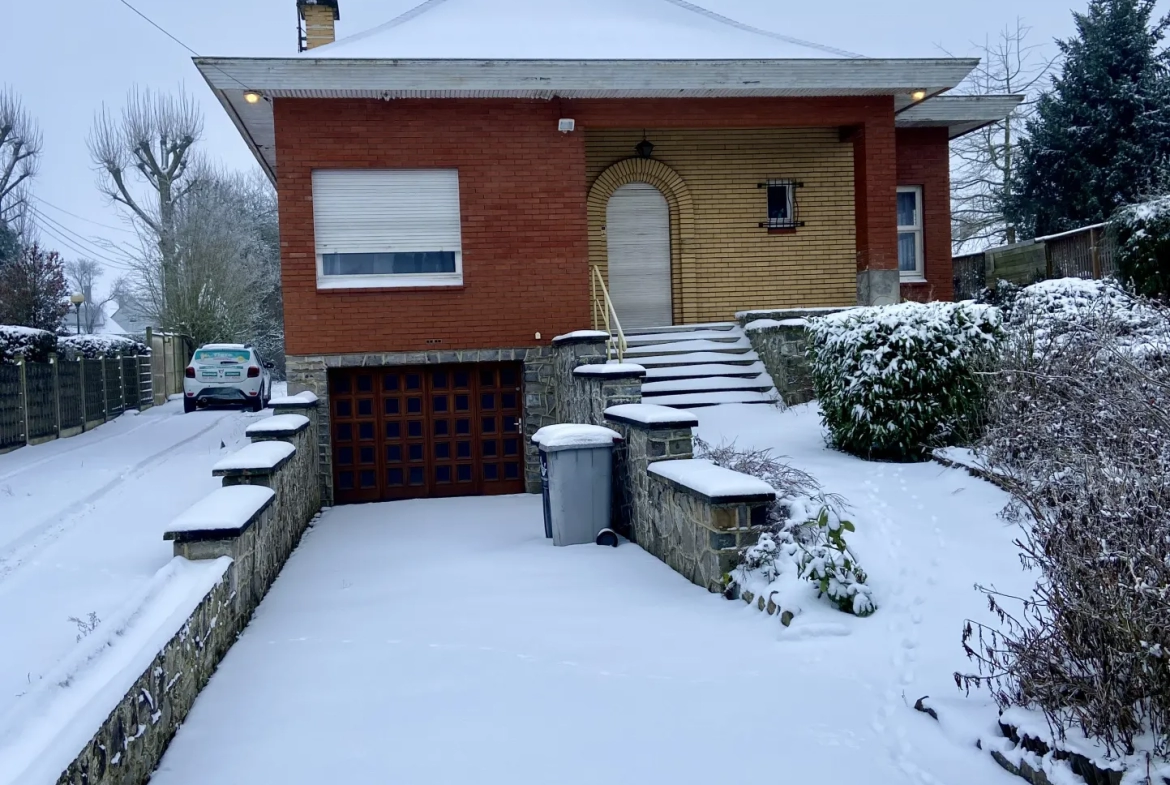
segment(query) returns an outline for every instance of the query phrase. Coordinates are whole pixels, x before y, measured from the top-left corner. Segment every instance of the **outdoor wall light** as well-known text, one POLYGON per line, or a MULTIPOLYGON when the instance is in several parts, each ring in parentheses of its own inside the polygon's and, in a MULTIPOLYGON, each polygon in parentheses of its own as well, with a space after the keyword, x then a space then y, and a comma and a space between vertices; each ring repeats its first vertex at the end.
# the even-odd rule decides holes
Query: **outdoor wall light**
POLYGON ((639 157, 649 159, 652 155, 654 145, 644 136, 643 140, 636 145, 635 146, 635 151, 639 157))
POLYGON ((258 92, 252 91, 248 91, 244 93, 244 99, 247 103, 252 104, 256 104, 261 100, 261 96, 258 92))
POLYGON ((914 101, 922 101, 926 96, 926 92, 923 88, 912 91, 911 96, 914 101))

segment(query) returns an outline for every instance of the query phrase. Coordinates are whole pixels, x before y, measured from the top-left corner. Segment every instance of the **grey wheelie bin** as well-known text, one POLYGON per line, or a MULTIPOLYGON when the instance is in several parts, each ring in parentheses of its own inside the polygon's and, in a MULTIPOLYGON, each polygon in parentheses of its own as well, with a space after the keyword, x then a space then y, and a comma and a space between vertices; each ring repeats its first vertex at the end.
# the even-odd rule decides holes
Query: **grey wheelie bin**
POLYGON ((559 424, 540 429, 532 438, 539 448, 544 499, 545 532, 557 546, 594 543, 601 531, 609 528, 612 505, 612 453, 614 442, 621 437, 610 429, 598 426, 574 424, 559 424))

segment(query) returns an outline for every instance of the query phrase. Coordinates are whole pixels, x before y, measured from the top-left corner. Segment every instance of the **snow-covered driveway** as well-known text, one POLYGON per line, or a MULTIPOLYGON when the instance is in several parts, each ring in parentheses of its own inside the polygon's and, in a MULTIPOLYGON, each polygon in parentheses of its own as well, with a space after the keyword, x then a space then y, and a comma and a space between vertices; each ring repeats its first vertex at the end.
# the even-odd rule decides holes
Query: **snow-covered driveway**
POLYGON ((79 631, 71 616, 88 622, 91 612, 99 622, 120 605, 171 559, 171 545, 161 539, 171 519, 221 483, 209 473, 216 460, 242 445, 246 426, 262 415, 224 409, 183 415, 181 400, 140 412, 132 411, 90 432, 0 455, 0 716, 13 707, 23 693, 74 645, 79 631))
MULTIPOLYGON (((1003 494, 964 474, 935 466, 885 467, 822 451, 814 418, 755 405, 733 422, 761 438, 786 432, 797 465, 807 452, 813 471, 855 493, 859 541, 882 606, 873 618, 802 616, 787 630, 773 618, 699 589, 635 546, 554 548, 543 537, 539 496, 414 501, 334 508, 307 533, 244 634, 228 654, 170 747, 151 785, 337 782, 566 784, 768 782, 1014 784, 985 754, 946 735, 937 723, 910 707, 923 693, 956 698, 951 672, 964 664, 959 638, 962 619, 984 607, 971 583, 1018 573, 1008 531, 993 517, 1003 494), (910 486, 919 481, 933 483, 935 496, 910 486)), ((718 440, 718 426, 704 420, 703 435, 718 440)))

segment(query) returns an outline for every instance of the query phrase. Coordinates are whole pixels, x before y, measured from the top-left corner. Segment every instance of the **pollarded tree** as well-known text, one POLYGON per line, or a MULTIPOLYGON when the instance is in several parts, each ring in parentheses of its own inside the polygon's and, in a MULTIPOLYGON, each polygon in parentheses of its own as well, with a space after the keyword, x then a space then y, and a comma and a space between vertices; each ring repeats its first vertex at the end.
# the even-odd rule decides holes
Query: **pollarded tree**
POLYGON ((1078 34, 1069 40, 1057 42, 1064 59, 1060 75, 1054 78, 1051 91, 1041 96, 1018 155, 1013 212, 1020 224, 1042 235, 1106 220, 1116 208, 1135 201, 1155 187, 1170 160, 1170 80, 1167 75, 1167 57, 1161 46, 1167 20, 1153 21, 1156 0, 1091 0, 1086 14, 1073 13, 1078 34))
POLYGON ((69 309, 68 293, 62 261, 56 251, 47 251, 34 244, 22 249, 15 259, 6 264, 0 271, 0 324, 16 325, 51 331, 57 331, 69 309))
POLYGON ((177 214, 183 197, 198 185, 194 146, 202 133, 202 117, 195 102, 183 92, 173 95, 134 88, 129 94, 120 116, 115 118, 104 107, 97 117, 89 138, 90 155, 98 169, 98 188, 114 202, 129 210, 147 246, 147 253, 159 264, 159 316, 163 328, 174 328, 170 316, 170 288, 177 285, 173 278, 178 268, 177 214))
POLYGON ((12 225, 20 226, 25 214, 28 184, 37 172, 41 149, 41 134, 37 123, 24 108, 19 96, 10 88, 0 87, 0 228, 12 225))

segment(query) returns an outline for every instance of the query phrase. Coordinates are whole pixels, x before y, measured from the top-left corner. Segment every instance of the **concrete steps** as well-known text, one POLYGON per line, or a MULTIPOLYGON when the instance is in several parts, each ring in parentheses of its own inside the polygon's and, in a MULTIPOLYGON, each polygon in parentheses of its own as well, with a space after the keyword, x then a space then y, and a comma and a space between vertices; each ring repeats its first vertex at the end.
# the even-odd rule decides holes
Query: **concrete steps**
POLYGON ((685 409, 735 403, 769 403, 778 399, 774 384, 741 328, 736 323, 707 323, 635 330, 626 335, 627 343, 624 362, 640 364, 648 370, 642 388, 643 402, 685 409))

